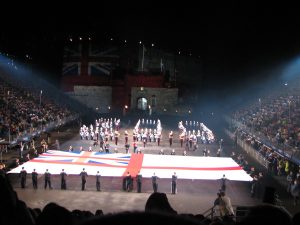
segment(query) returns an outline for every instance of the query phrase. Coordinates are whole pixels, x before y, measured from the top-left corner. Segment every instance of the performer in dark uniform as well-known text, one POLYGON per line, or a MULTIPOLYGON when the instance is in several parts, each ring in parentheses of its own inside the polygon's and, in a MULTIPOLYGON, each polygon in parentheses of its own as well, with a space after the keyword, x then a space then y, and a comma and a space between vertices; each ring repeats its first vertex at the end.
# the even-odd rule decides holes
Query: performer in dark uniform
POLYGON ((82 184, 82 189, 80 190, 84 191, 85 190, 86 178, 88 175, 86 171, 85 172, 85 168, 84 167, 81 173, 80 173, 82 184))
POLYGON ((137 180, 136 179, 137 183, 137 192, 140 193, 141 193, 142 183, 142 174, 140 172, 140 170, 136 178, 137 180))
POLYGON ((220 178, 221 182, 220 192, 225 192, 226 190, 226 181, 229 180, 225 177, 225 173, 221 179, 220 178))
POLYGON ((131 188, 132 186, 132 178, 130 173, 128 172, 127 171, 126 180, 126 191, 128 191, 128 192, 132 190, 131 188))
POLYGON ((170 148, 172 146, 173 138, 173 131, 170 131, 169 136, 169 140, 170 148))
POLYGON ((46 171, 44 175, 45 183, 44 187, 46 190, 47 186, 49 186, 49 189, 52 189, 51 182, 51 174, 48 170, 47 168, 46 171))
POLYGON ((126 142, 125 147, 126 154, 130 153, 129 152, 130 145, 127 143, 126 142))
POLYGON ((137 149, 137 142, 135 140, 133 143, 134 153, 136 153, 137 149))
POLYGON ((60 174, 61 180, 61 188, 62 190, 66 190, 66 177, 67 175, 65 171, 64 170, 63 168, 60 174))
POLYGON ((25 188, 26 184, 27 171, 23 168, 25 167, 22 167, 22 171, 21 169, 19 176, 21 179, 21 188, 25 188))
POLYGON ((172 187, 172 194, 176 194, 177 184, 177 176, 175 171, 174 174, 172 176, 172 185, 171 183, 172 187))
POLYGON ((99 171, 97 171, 96 178, 96 187, 97 191, 101 191, 100 184, 100 179, 101 175, 100 175, 99 171))
POLYGON ((128 144, 128 133, 126 129, 125 132, 125 144, 128 144))
POLYGON ((181 133, 179 137, 180 139, 180 144, 182 148, 183 146, 184 138, 185 136, 183 132, 182 135, 181 133))
POLYGON ((153 191, 156 192, 158 191, 158 179, 159 179, 155 174, 155 172, 152 177, 152 181, 153 191))
POLYGON ((115 145, 119 145, 118 144, 119 135, 120 135, 118 131, 115 131, 115 145))
POLYGON ((32 173, 32 180, 33 188, 36 189, 37 189, 38 186, 37 183, 38 174, 35 169, 34 169, 32 173))
POLYGON ((158 146, 160 146, 161 134, 158 134, 157 142, 158 146))

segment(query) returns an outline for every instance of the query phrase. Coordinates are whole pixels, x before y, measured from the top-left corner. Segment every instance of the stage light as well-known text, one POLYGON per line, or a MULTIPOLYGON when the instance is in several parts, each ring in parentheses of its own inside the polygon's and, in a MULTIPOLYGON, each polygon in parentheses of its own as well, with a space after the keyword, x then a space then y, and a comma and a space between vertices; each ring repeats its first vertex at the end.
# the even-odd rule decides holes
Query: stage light
POLYGON ((108 107, 109 111, 111 108, 109 105, 108 107))
POLYGON ((113 41, 113 38, 110 38, 111 41, 113 41))
POLYGON ((125 109, 129 108, 127 107, 129 106, 125 105, 125 109))
POLYGON ((71 38, 68 40, 71 42, 74 40, 71 38))
POLYGON ((124 40, 125 43, 127 43, 127 40, 124 40))
POLYGON ((151 46, 154 47, 154 43, 152 43, 151 46))
POLYGON ((82 37, 79 37, 80 42, 82 39, 82 37))
POLYGON ((143 91, 144 89, 144 87, 141 87, 140 90, 143 91))
POLYGON ((139 41, 139 44, 142 44, 142 41, 139 41))

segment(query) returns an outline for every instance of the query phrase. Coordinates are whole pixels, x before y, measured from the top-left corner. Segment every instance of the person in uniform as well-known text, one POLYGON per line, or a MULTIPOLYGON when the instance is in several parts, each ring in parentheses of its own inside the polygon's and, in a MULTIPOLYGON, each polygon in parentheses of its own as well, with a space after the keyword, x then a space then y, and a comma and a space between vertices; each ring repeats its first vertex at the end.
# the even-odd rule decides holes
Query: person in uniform
POLYGON ((61 180, 61 188, 62 190, 66 190, 66 177, 67 175, 65 171, 64 170, 63 168, 60 174, 61 180))
POLYGON ((173 138, 173 131, 170 131, 169 136, 169 142, 170 148, 172 146, 173 138))
POLYGON ((44 187, 46 190, 47 186, 49 186, 49 189, 52 189, 51 182, 51 174, 48 170, 47 168, 46 171, 44 175, 45 184, 44 187))
POLYGON ((137 149, 137 142, 135 141, 134 140, 133 145, 134 153, 136 153, 137 149))
POLYGON ((125 144, 128 144, 128 133, 126 129, 125 132, 125 144))
POLYGON ((25 188, 26 184, 27 171, 23 168, 25 167, 22 167, 22 170, 21 170, 19 175, 21 179, 21 188, 25 188))
POLYGON ((118 131, 115 131, 115 145, 119 145, 118 144, 119 135, 120 135, 118 131))
POLYGON ((155 172, 152 177, 152 184, 154 193, 156 193, 158 190, 158 179, 159 179, 155 174, 155 172))
POLYGON ((181 133, 179 137, 180 139, 180 145, 182 149, 185 135, 183 132, 182 135, 181 133))
POLYGON ((80 174, 82 183, 82 187, 81 190, 84 191, 85 189, 86 179, 88 175, 86 171, 85 172, 85 168, 84 167, 80 174))
POLYGON ((220 188, 220 192, 225 192, 226 190, 226 181, 228 180, 225 176, 225 174, 222 175, 224 176, 220 179, 221 183, 220 188))
POLYGON ((161 134, 159 132, 157 135, 157 145, 160 146, 161 134))
POLYGON ((100 180, 101 175, 100 175, 99 171, 97 171, 96 178, 96 187, 97 191, 101 191, 100 180))
POLYGON ((137 192, 140 193, 141 193, 142 183, 142 174, 140 172, 139 170, 139 174, 138 172, 136 179, 137 178, 136 182, 137 180, 137 192))
POLYGON ((36 169, 33 169, 32 176, 32 180, 33 188, 36 189, 38 188, 37 182, 38 174, 36 171, 36 169))
POLYGON ((126 177, 126 191, 129 191, 127 192, 131 191, 132 182, 132 178, 130 173, 129 172, 128 170, 126 177))
POLYGON ((127 155, 129 152, 129 150, 130 146, 128 142, 125 144, 125 149, 127 155))
POLYGON ((172 194, 176 194, 177 186, 177 176, 175 171, 174 174, 172 176, 172 180, 171 184, 172 186, 172 194))

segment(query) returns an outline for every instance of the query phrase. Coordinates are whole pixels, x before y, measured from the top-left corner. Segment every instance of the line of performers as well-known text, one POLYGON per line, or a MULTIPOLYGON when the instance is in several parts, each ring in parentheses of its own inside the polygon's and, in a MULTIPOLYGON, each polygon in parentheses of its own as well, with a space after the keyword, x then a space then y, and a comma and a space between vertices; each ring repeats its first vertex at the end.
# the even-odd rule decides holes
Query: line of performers
MULTIPOLYGON (((182 148, 185 141, 185 146, 186 150, 194 150, 194 151, 198 148, 198 144, 200 143, 205 144, 209 144, 214 142, 214 136, 212 132, 202 123, 201 123, 194 121, 194 123, 193 124, 190 120, 190 125, 194 126, 195 123, 195 128, 200 128, 196 131, 197 130, 187 130, 182 121, 178 122, 178 126, 180 134, 179 136, 180 142, 182 148)), ((189 125, 188 121, 185 123, 189 125)), ((170 142, 171 144, 171 139, 170 142)))
POLYGON ((101 136, 104 139, 109 139, 113 140, 115 136, 118 132, 120 128, 120 123, 121 123, 120 119, 116 119, 116 117, 113 121, 111 117, 111 119, 100 118, 99 120, 95 120, 95 124, 90 124, 90 126, 89 127, 85 125, 81 126, 79 131, 81 139, 84 140, 99 140, 101 136))
MULTIPOLYGON (((129 192, 133 190, 133 187, 134 179, 128 171, 126 175, 123 179, 123 191, 125 191, 129 192)), ((177 192, 177 180, 178 178, 175 171, 174 173, 171 177, 171 192, 172 194, 176 194, 177 192)), ((158 180, 160 179, 154 172, 151 178, 153 191, 154 192, 158 192, 158 180)), ((142 187, 142 174, 139 172, 136 176, 136 182, 137 192, 140 193, 141 193, 142 187)))
MULTIPOLYGON (((123 179, 122 187, 123 191, 127 191, 129 192, 133 190, 134 179, 131 175, 129 170, 126 175, 123 179)), ((44 189, 53 189, 52 186, 51 179, 52 175, 47 168, 44 174, 44 189)), ((60 174, 61 186, 62 191, 67 189, 67 177, 68 175, 63 168, 60 174)), ((81 190, 83 191, 85 190, 88 174, 85 170, 85 168, 83 168, 79 175, 81 178, 81 190)), ((20 179, 21 183, 21 188, 26 188, 27 172, 23 166, 19 174, 20 179)), ((171 178, 171 190, 172 194, 177 194, 177 176, 175 171, 171 178)), ((135 176, 136 182, 137 192, 140 193, 142 192, 142 182, 143 178, 140 172, 135 176)), ((33 187, 34 189, 38 189, 38 174, 34 168, 31 174, 33 187)), ((158 192, 158 180, 160 179, 154 172, 151 178, 153 190, 154 192, 158 192)), ((95 176, 96 190, 101 192, 101 176, 98 170, 95 176)))

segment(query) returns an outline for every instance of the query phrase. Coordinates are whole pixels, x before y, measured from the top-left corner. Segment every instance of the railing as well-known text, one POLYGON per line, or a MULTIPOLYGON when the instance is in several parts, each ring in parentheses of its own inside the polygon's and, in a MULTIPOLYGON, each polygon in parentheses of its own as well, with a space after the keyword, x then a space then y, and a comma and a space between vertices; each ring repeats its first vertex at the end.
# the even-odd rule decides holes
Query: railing
POLYGON ((206 218, 214 219, 213 218, 215 217, 215 208, 217 207, 214 206, 210 208, 201 214, 206 218))

